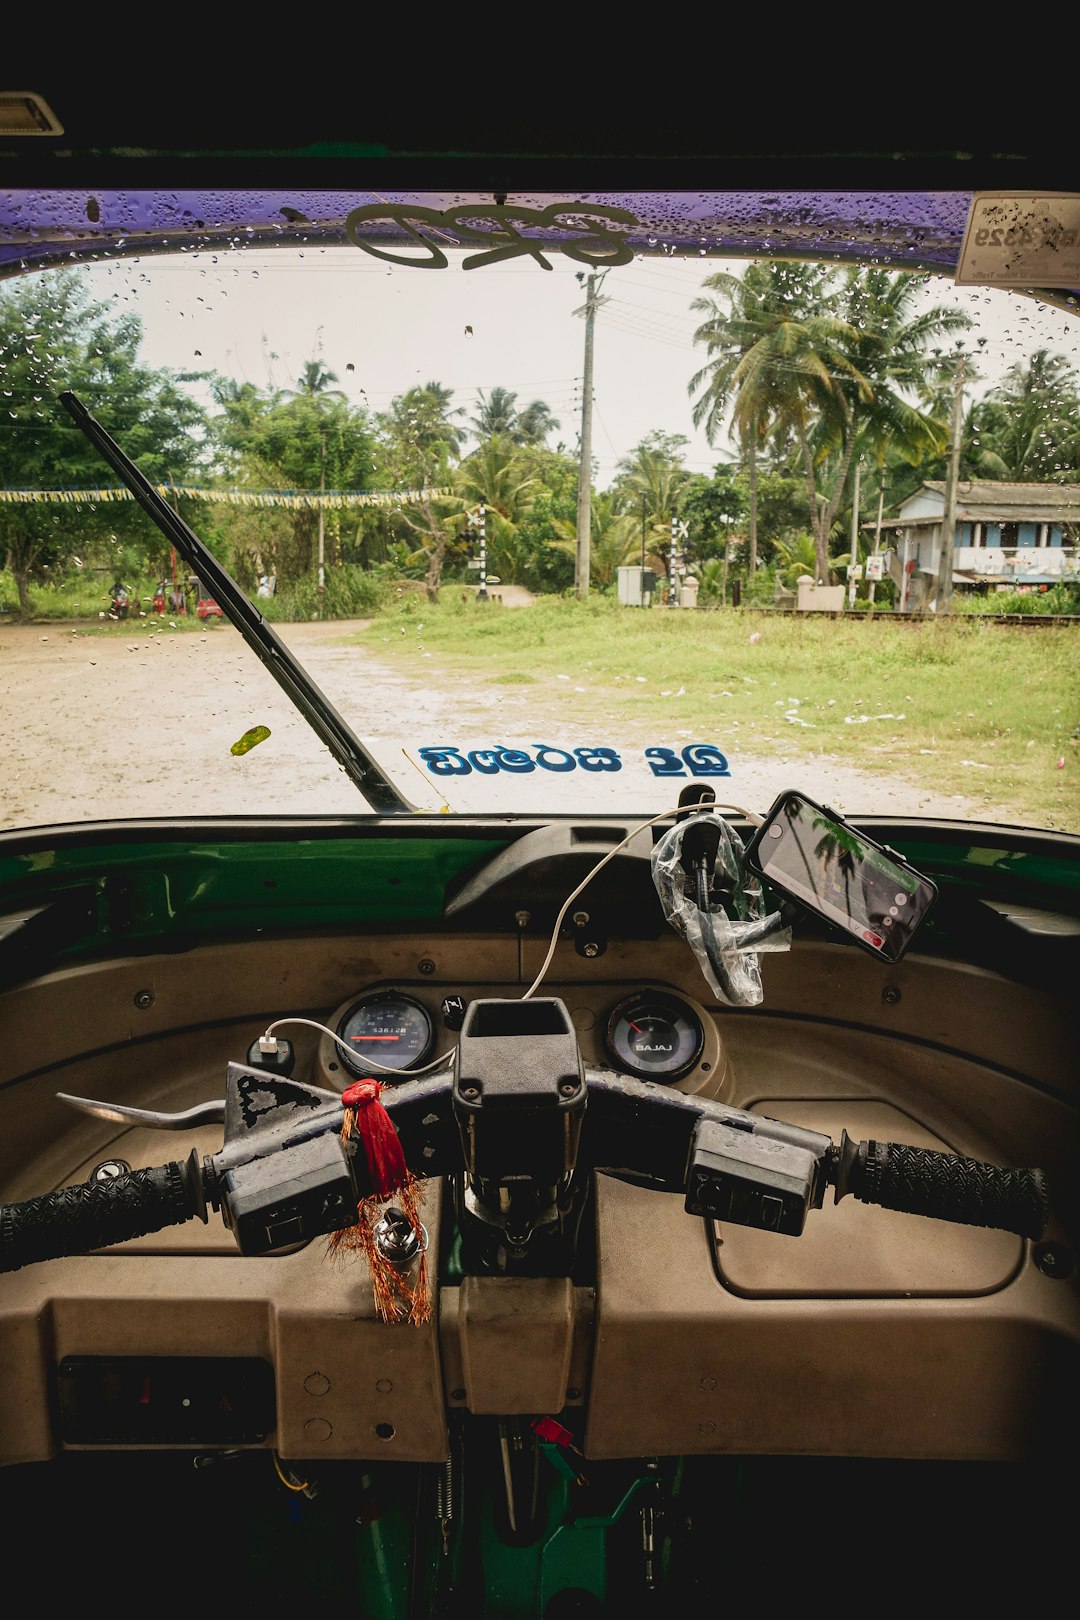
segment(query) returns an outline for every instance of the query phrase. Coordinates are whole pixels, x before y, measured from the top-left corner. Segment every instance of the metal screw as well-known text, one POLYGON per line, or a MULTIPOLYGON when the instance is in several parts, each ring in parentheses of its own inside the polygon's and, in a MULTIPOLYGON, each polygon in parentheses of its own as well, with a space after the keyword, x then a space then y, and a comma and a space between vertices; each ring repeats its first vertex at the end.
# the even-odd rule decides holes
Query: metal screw
POLYGON ((418 971, 424 975, 429 976, 435 973, 436 965, 432 959, 424 958, 418 962, 418 971))
POLYGON ((111 1159, 100 1162, 93 1170, 87 1179, 89 1184, 97 1185, 115 1180, 119 1177, 130 1173, 130 1166, 126 1161, 119 1159, 111 1159))
POLYGON ((594 958, 599 955, 599 948, 596 942, 586 942, 583 948, 583 953, 586 958, 594 958))
POLYGON ((155 999, 154 994, 149 988, 144 988, 137 991, 133 998, 134 1004, 137 1008, 145 1010, 153 1005, 155 999))
POLYGON ((577 1094, 579 1088, 576 1082, 569 1081, 565 1081, 559 1085, 559 1094, 564 1097, 571 1097, 577 1094))
POLYGON ((461 1088, 460 1095, 464 1100, 471 1101, 478 1099, 480 1095, 480 1088, 470 1085, 461 1088))
POLYGON ((890 985, 883 988, 881 1000, 888 1005, 893 1005, 897 1003, 901 1000, 901 992, 898 986, 890 985))
POLYGON ((531 920, 531 913, 527 910, 518 910, 515 914, 515 922, 520 929, 525 929, 531 920))
POLYGON ((578 911, 572 914, 572 922, 577 927, 584 927, 589 921, 589 914, 584 911, 578 911))
POLYGON ((1043 1274, 1054 1279, 1065 1279, 1072 1275, 1074 1265, 1072 1253, 1063 1245, 1054 1243, 1044 1243, 1037 1246, 1034 1252, 1035 1263, 1043 1274))

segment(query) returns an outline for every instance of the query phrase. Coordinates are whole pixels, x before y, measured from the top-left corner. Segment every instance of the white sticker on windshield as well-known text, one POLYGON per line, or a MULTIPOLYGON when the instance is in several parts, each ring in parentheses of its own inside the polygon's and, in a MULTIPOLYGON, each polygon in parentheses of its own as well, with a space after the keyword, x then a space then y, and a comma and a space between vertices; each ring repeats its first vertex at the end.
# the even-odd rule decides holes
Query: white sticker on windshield
POLYGON ((1080 288, 1080 193, 980 192, 973 196, 957 269, 955 284, 1026 288, 1080 288))

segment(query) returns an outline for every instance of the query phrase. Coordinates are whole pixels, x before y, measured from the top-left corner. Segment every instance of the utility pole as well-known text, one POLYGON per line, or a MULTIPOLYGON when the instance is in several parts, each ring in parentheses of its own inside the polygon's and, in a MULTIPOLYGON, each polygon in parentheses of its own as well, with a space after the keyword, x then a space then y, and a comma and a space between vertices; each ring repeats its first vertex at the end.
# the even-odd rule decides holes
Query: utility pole
POLYGON ((854 466, 853 499, 851 527, 851 542, 848 578, 847 602, 849 610, 853 608, 856 597, 857 585, 856 575, 858 564, 858 538, 860 491, 860 463, 856 460, 854 466))
MULTIPOLYGON (((879 498, 872 554, 876 556, 880 553, 880 545, 885 487, 884 477, 882 477, 879 488, 879 498)), ((868 585, 868 599, 872 605, 875 599, 876 583, 872 578, 868 585)))
MULTIPOLYGON (((595 313, 601 301, 596 295, 608 271, 604 271, 599 277, 595 272, 588 274, 586 285, 584 369, 577 511, 575 589, 577 598, 584 599, 589 595, 590 567, 591 482, 592 466, 591 438, 593 395, 593 362, 595 313)), ((584 272, 578 272, 577 280, 586 281, 584 272)))
POLYGON ((957 358, 953 389, 950 456, 948 466, 945 494, 945 505, 942 526, 937 595, 937 614, 950 613, 952 604, 956 501, 962 422, 962 392, 965 369, 964 355, 961 351, 957 358))
POLYGON ((325 485, 326 433, 325 426, 321 432, 320 499, 318 515, 318 613, 321 620, 324 616, 325 589, 324 544, 324 507, 325 485))

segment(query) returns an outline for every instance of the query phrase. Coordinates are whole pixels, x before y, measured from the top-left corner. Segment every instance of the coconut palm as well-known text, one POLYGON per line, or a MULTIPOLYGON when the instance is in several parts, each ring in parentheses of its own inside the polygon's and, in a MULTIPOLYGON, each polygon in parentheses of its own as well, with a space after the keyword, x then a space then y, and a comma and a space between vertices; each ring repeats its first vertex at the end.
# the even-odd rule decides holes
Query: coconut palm
MULTIPOLYGON (((601 589, 613 583, 619 568, 637 556, 640 543, 640 530, 636 515, 621 509, 615 492, 606 491, 590 502, 590 576, 596 586, 601 589)), ((553 517, 550 521, 558 537, 551 543, 554 548, 576 559, 577 551, 577 530, 575 521, 553 517)))
MULTIPOLYGON (((819 468, 833 464, 836 470, 832 491, 822 510, 823 525, 827 533, 836 517, 853 454, 873 460, 880 481, 887 462, 915 467, 945 451, 948 433, 948 405, 938 385, 943 379, 952 384, 951 364, 941 358, 943 340, 969 328, 972 323, 966 313, 942 306, 922 307, 922 278, 869 267, 845 271, 843 291, 849 322, 856 335, 850 356, 871 389, 869 398, 861 391, 848 397, 849 413, 841 418, 841 433, 830 438, 831 423, 818 438, 819 468)), ((828 480, 818 471, 819 486, 828 480)))
POLYGON ((344 401, 347 396, 340 390, 332 389, 330 385, 339 381, 337 375, 330 370, 320 358, 312 358, 306 362, 295 389, 286 391, 290 397, 302 397, 332 399, 344 401))
POLYGON ((631 515, 635 524, 640 526, 642 513, 648 514, 648 526, 645 537, 651 553, 663 557, 666 569, 670 563, 672 520, 677 516, 682 495, 691 478, 678 456, 686 441, 683 437, 654 432, 643 440, 629 456, 619 460, 614 488, 620 511, 631 515))
POLYGON ((524 446, 540 446, 544 444, 549 434, 560 426, 559 421, 555 419, 549 406, 543 400, 533 400, 518 415, 514 435, 516 442, 524 446))
POLYGON ((973 407, 966 426, 963 462, 975 477, 1024 482, 1077 482, 1080 478, 1080 378, 1064 356, 1039 349, 1025 362, 1016 362, 1006 373, 1001 383, 973 407))
POLYGON ((481 390, 478 395, 479 408, 470 423, 481 442, 496 435, 518 446, 541 446, 551 431, 559 426, 549 406, 538 398, 519 410, 516 392, 498 386, 493 388, 487 398, 481 390))
POLYGON ((482 390, 478 394, 478 410, 469 420, 477 436, 481 441, 497 436, 512 440, 518 419, 517 393, 496 385, 486 398, 482 390))
POLYGON ((960 310, 921 306, 923 278, 873 267, 849 270, 841 276, 826 267, 765 262, 749 267, 743 278, 716 275, 705 282, 729 300, 730 315, 711 300, 696 301, 711 316, 696 335, 713 357, 691 382, 691 391, 705 383, 707 389, 695 408, 695 420, 713 431, 728 409, 739 442, 753 449, 769 434, 790 438, 803 469, 815 546, 815 578, 827 577, 829 540, 856 452, 862 447, 882 464, 887 451, 914 462, 941 449, 947 429, 942 414, 918 405, 929 373, 939 368, 933 349, 944 337, 970 327, 970 318, 960 310))
MULTIPOLYGON (((835 384, 837 375, 851 370, 842 345, 854 336, 829 308, 828 298, 838 279, 828 267, 763 260, 749 266, 742 277, 720 271, 706 278, 703 287, 727 302, 728 309, 713 296, 695 298, 690 307, 707 315, 694 334, 694 341, 705 345, 709 360, 690 380, 689 393, 701 392, 691 411, 696 426, 704 426, 710 445, 730 415, 731 428, 747 464, 750 487, 748 520, 751 576, 757 557, 756 459, 768 436, 792 437, 803 449, 816 536, 820 522, 811 460, 807 463, 810 430, 820 419, 829 420, 842 412, 843 402, 835 384)), ((827 538, 820 539, 821 565, 826 562, 827 538)))
POLYGON ((526 517, 541 486, 507 435, 493 435, 459 465, 454 480, 454 492, 470 510, 483 503, 485 512, 485 539, 489 571, 512 583, 526 563, 518 544, 518 527, 526 517))

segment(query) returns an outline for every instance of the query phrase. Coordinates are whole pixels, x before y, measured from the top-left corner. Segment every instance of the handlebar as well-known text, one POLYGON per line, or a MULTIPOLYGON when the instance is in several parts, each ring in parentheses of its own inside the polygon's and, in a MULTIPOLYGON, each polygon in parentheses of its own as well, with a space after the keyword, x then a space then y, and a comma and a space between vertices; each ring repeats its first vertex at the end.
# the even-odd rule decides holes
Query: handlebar
MULTIPOLYGON (((452 1068, 385 1089, 381 1098, 409 1174, 419 1180, 450 1174, 469 1183, 471 1209, 513 1253, 522 1250, 555 1209, 565 1210, 595 1170, 660 1191, 682 1193, 689 1214, 799 1236, 809 1209, 822 1207, 827 1190, 892 1210, 1039 1239, 1049 1223, 1050 1193, 1043 1170, 1002 1168, 965 1157, 897 1143, 840 1139, 608 1070, 583 1067, 563 1003, 473 1003, 471 1009, 529 1006, 528 1024, 517 1030, 504 1012, 470 1038, 468 1021, 452 1068)), ((222 1151, 130 1172, 107 1182, 71 1187, 0 1208, 0 1272, 100 1249, 219 1211, 244 1255, 270 1254, 353 1225, 361 1199, 385 1194, 359 1141, 344 1129, 348 1108, 342 1097, 244 1064, 228 1064, 222 1151)))

